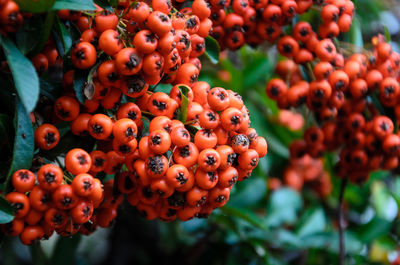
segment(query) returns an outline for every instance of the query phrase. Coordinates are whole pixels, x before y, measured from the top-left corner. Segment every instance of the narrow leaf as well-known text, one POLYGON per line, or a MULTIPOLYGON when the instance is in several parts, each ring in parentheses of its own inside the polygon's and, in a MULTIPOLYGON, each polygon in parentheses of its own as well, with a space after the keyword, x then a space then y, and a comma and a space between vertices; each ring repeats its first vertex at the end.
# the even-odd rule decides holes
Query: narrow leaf
POLYGON ((390 43, 391 41, 391 35, 387 26, 385 25, 383 25, 384 34, 387 42, 390 43))
POLYGON ((68 53, 72 46, 72 40, 70 32, 68 30, 64 24, 57 18, 55 24, 57 32, 59 35, 64 49, 64 53, 61 55, 63 56, 68 53))
POLYGON ((27 112, 31 112, 35 108, 39 95, 40 88, 39 87, 39 80, 36 71, 31 62, 31 61, 26 58, 8 38, 3 38, 2 42, 4 52, 12 73, 18 95, 27 112))
POLYGON ((102 8, 110 11, 113 11, 113 9, 109 2, 110 1, 104 0, 94 0, 95 4, 96 4, 102 8))
POLYGON ((2 196, 0 196, 0 224, 8 223, 12 221, 14 217, 13 212, 13 210, 11 204, 2 196))
POLYGON ((86 98, 84 93, 87 82, 89 72, 87 71, 82 70, 80 71, 75 71, 74 74, 74 88, 77 98, 78 99, 80 103, 84 104, 86 98))
POLYGON ((52 9, 55 10, 67 9, 70 10, 79 10, 77 11, 84 10, 96 10, 96 8, 92 0, 57 0, 54 5, 52 9))
POLYGON ((179 116, 179 120, 185 123, 187 119, 187 113, 189 101, 188 99, 189 87, 185 85, 179 85, 179 88, 178 86, 181 96, 181 106, 179 116))
POLYGON ((323 232, 326 226, 326 220, 323 209, 314 207, 308 209, 304 212, 297 225, 297 235, 302 236, 306 236, 311 234, 315 234, 321 232, 323 232))
POLYGON ((19 8, 23 11, 35 13, 40 13, 48 11, 53 5, 55 1, 56 0, 15 0, 16 3, 18 3, 19 8))
POLYGON ((218 43, 213 37, 209 36, 205 38, 205 43, 206 49, 205 54, 210 60, 213 64, 217 64, 219 61, 220 47, 218 43))
POLYGON ((31 122, 29 113, 27 113, 24 107, 19 100, 17 101, 15 114, 14 121, 15 135, 13 153, 13 157, 9 171, 8 176, 6 183, 6 187, 9 187, 10 176, 16 171, 20 169, 29 169, 31 166, 33 157, 34 149, 34 134, 31 122))
POLYGON ((244 86, 245 88, 249 88, 261 80, 265 79, 267 75, 267 73, 272 72, 272 66, 268 58, 260 57, 259 57, 247 65, 243 71, 244 80, 244 86))
POLYGON ((265 229, 265 227, 261 219, 252 212, 247 210, 248 209, 231 207, 225 205, 225 206, 219 209, 225 214, 229 216, 234 216, 240 219, 244 220, 253 225, 261 229, 265 229))
POLYGON ((356 18, 354 19, 353 20, 352 25, 350 29, 350 42, 355 45, 356 45, 356 52, 361 52, 361 50, 364 45, 363 40, 360 23, 358 19, 356 18))

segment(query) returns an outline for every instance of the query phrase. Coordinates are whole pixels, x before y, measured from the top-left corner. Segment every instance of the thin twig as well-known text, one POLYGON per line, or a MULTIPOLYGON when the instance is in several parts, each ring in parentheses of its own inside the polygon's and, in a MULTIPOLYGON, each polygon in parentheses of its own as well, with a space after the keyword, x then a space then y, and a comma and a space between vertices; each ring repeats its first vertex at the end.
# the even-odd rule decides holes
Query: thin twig
POLYGON ((344 194, 347 183, 347 178, 343 178, 341 184, 339 198, 339 265, 345 265, 345 248, 344 233, 345 227, 343 203, 344 194))

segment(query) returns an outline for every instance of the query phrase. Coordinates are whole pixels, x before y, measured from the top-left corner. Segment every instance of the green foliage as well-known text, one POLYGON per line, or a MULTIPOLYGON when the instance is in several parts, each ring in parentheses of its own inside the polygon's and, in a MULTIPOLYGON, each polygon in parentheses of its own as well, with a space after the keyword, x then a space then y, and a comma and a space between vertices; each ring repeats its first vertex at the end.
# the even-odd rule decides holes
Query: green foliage
POLYGON ((13 151, 13 155, 11 164, 6 182, 6 189, 8 190, 10 183, 10 177, 16 170, 21 169, 29 169, 32 163, 34 150, 34 135, 31 121, 30 120, 30 115, 26 111, 24 107, 19 100, 16 105, 15 117, 14 118, 15 137, 13 151))
POLYGON ((2 37, 2 43, 3 49, 12 73, 18 95, 27 112, 31 112, 36 105, 39 95, 39 80, 36 71, 31 63, 8 38, 2 37))
POLYGON ((185 123, 187 119, 187 114, 189 101, 188 97, 189 89, 190 89, 188 86, 184 85, 179 85, 179 89, 181 97, 181 101, 182 99, 179 115, 179 120, 185 123))
POLYGON ((45 12, 49 10, 53 5, 55 1, 56 0, 18 0, 14 1, 17 2, 21 10, 28 12, 36 13, 45 12))
POLYGON ((79 102, 83 104, 86 98, 85 97, 84 91, 85 89, 88 85, 88 79, 89 71, 85 70, 81 70, 83 71, 75 71, 74 74, 74 88, 77 98, 79 101, 79 102))
POLYGON ((12 221, 14 217, 13 210, 9 202, 2 196, 0 196, 0 224, 8 223, 8 222, 12 221))
POLYGON ((219 63, 220 49, 218 42, 215 39, 210 36, 209 36, 205 38, 205 43, 206 49, 205 54, 213 64, 219 63))
POLYGON ((60 51, 62 56, 63 56, 69 52, 71 48, 73 43, 71 34, 63 23, 57 18, 55 23, 55 27, 59 37, 60 37, 61 42, 62 46, 58 44, 59 50, 60 51))
POLYGON ((116 6, 115 3, 117 1, 111 0, 94 0, 94 4, 95 3, 101 7, 108 10, 112 11, 112 7, 115 6, 116 6))
POLYGON ((88 10, 86 11, 92 10, 96 10, 96 8, 93 3, 93 0, 56 0, 56 1, 53 7, 51 8, 54 10, 68 9, 69 10, 79 10, 77 11, 84 10, 88 10))
POLYGON ((302 200, 299 194, 291 189, 284 188, 276 191, 272 193, 269 199, 268 204, 267 210, 268 214, 267 219, 268 224, 273 227, 282 225, 283 224, 293 224, 297 219, 297 213, 302 207, 302 200))

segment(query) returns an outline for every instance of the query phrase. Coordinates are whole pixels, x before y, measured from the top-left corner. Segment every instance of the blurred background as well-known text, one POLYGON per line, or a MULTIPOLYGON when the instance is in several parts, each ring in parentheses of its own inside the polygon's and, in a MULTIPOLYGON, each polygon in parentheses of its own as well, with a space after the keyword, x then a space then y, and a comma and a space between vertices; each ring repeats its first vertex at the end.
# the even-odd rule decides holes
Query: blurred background
MULTIPOLYGON (((84 264, 186 264, 252 264, 282 265, 287 264, 336 264, 338 259, 337 211, 340 180, 334 176, 332 166, 337 158, 328 153, 323 159, 315 160, 307 157, 295 163, 289 161, 288 145, 294 140, 300 138, 312 119, 303 115, 305 110, 279 110, 274 102, 266 97, 264 90, 267 80, 274 76, 274 66, 280 60, 274 46, 265 45, 256 49, 244 47, 236 53, 222 52, 220 64, 213 65, 204 57, 201 80, 236 91, 241 94, 251 114, 252 127, 268 140, 269 148, 268 155, 262 159, 251 178, 238 184, 233 188, 230 201, 225 207, 218 209, 207 219, 197 219, 184 223, 177 221, 170 223, 143 220, 134 208, 124 204, 112 229, 100 229, 91 236, 74 236, 70 238, 52 237, 38 246, 29 248, 12 239, 6 239, 0 249, 0 264, 8 265, 19 264, 55 264, 59 265, 84 264)), ((346 247, 348 264, 388 264, 400 254, 399 242, 400 226, 399 212, 400 200, 400 178, 385 171, 371 173, 369 181, 361 186, 350 184, 345 191, 346 247)), ((364 42, 367 46, 372 36, 378 33, 390 35, 394 49, 400 52, 397 42, 400 38, 400 1, 356 0, 357 15, 353 26, 357 31, 361 30, 364 42)), ((318 26, 318 17, 316 11, 300 18, 318 26)), ((157 90, 168 91, 169 87, 159 86, 157 90)), ((342 36, 344 42, 350 37, 342 36)))

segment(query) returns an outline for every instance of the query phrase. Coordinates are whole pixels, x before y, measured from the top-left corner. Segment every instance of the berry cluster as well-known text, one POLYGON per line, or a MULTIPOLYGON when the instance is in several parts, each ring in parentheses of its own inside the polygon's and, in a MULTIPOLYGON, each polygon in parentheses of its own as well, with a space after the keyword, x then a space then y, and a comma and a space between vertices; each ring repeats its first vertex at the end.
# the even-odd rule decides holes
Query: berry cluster
POLYGON ((14 210, 15 218, 12 222, 2 225, 3 232, 10 236, 20 236, 21 242, 25 244, 30 244, 44 238, 49 238, 55 231, 61 236, 70 236, 76 233, 89 234, 93 232, 97 226, 108 227, 117 215, 117 208, 121 201, 114 200, 112 193, 113 181, 105 182, 104 187, 100 180, 87 173, 91 166, 91 157, 83 149, 73 149, 66 154, 65 164, 68 171, 77 175, 71 180, 61 168, 53 164, 45 164, 37 171, 37 177, 31 170, 21 169, 13 174, 11 179, 14 191, 7 194, 5 198, 10 202, 14 210))
MULTIPOLYGON (((248 112, 239 95, 229 90, 218 87, 209 90, 207 83, 199 82, 193 86, 193 94, 189 91, 189 98, 193 98, 193 102, 189 103, 187 123, 192 124, 186 129, 182 121, 171 119, 165 116, 157 116, 151 120, 149 127, 149 135, 142 138, 139 143, 138 154, 133 158, 127 158, 131 164, 127 164, 128 169, 132 168, 133 175, 122 176, 123 181, 130 176, 130 182, 135 183, 130 191, 120 187, 120 192, 128 193, 128 201, 137 207, 142 214, 148 219, 158 218, 164 221, 171 221, 177 217, 182 220, 188 220, 196 216, 203 217, 209 215, 213 209, 225 205, 229 198, 230 191, 237 180, 241 181, 250 176, 252 170, 257 166, 259 157, 265 156, 267 152, 267 144, 264 138, 257 135, 256 131, 249 127, 248 112)), ((170 96, 174 94, 173 87, 170 96)))
MULTIPOLYGON (((240 96, 232 91, 218 87, 212 88, 205 82, 195 82, 192 88, 182 85, 176 85, 172 87, 169 95, 163 92, 148 92, 137 99, 136 104, 132 102, 125 103, 116 108, 115 119, 101 113, 93 114, 85 112, 79 114, 79 104, 76 99, 66 96, 59 98, 55 104, 55 112, 59 119, 71 121, 71 131, 78 136, 88 134, 105 144, 103 150, 96 150, 90 154, 92 165, 84 165, 82 160, 75 159, 76 166, 80 167, 84 166, 95 175, 102 171, 108 174, 116 174, 116 185, 121 194, 127 194, 128 201, 133 205, 148 219, 158 218, 165 221, 170 221, 174 219, 189 220, 196 215, 204 216, 210 214, 213 209, 222 206, 228 201, 230 190, 237 180, 243 180, 250 176, 252 170, 257 166, 259 158, 267 154, 267 144, 264 138, 257 135, 256 131, 250 127, 248 112, 240 96), (187 89, 187 116, 184 123, 176 118, 183 102, 182 88, 187 89), (148 132, 138 131, 144 125, 141 119, 142 115, 150 120, 148 132), (124 162, 127 170, 120 170, 124 162)), ((39 127, 36 134, 46 148, 51 147, 57 143, 58 131, 54 126, 46 124, 39 127), (53 130, 40 130, 44 126, 53 130)), ((69 152, 66 158, 66 167, 73 175, 85 173, 67 166, 69 152)))
MULTIPOLYGON (((331 193, 332 189, 332 185, 329 174, 324 170, 323 165, 323 161, 320 159, 314 159, 307 154, 299 158, 291 158, 289 164, 286 168, 283 174, 284 184, 296 190, 301 191, 304 186, 310 187, 318 194, 322 197, 326 197, 331 193)), ((281 187, 282 184, 280 178, 269 178, 268 183, 270 189, 275 190, 281 187)))
POLYGON ((204 38, 208 36, 212 23, 209 17, 212 11, 204 0, 195 0, 190 8, 173 8, 169 1, 153 0, 150 5, 144 2, 122 4, 113 12, 97 7, 96 11, 90 12, 58 11, 58 18, 75 24, 81 32, 80 40, 73 44, 70 54, 61 59, 53 39, 48 40, 41 52, 30 59, 38 73, 44 76, 51 70, 62 68, 62 94, 50 106, 46 105, 51 99, 42 98, 41 104, 46 104, 45 108, 35 110, 31 117, 35 130, 34 139, 39 158, 60 143, 62 136, 56 126, 60 121, 69 124, 71 133, 96 143, 86 150, 79 148, 66 151, 64 164, 57 159, 53 163, 16 171, 12 177, 13 190, 5 196, 15 211, 15 220, 2 226, 6 233, 13 236, 19 235, 24 245, 49 237, 54 231, 63 236, 69 236, 75 233, 90 234, 98 227, 109 227, 116 216, 118 207, 125 198, 146 218, 171 221, 177 218, 185 221, 195 217, 207 217, 215 208, 223 206, 228 201, 231 189, 236 182, 248 178, 262 156, 267 155, 267 143, 250 125, 249 113, 239 94, 220 87, 211 88, 208 83, 197 80, 202 65, 198 57, 205 52, 204 38), (84 100, 78 96, 77 75, 87 71, 87 82, 81 87, 84 100), (155 91, 159 83, 170 84, 168 93, 155 91))
POLYGON ((266 87, 266 93, 283 108, 298 107, 304 103, 315 115, 317 124, 308 128, 304 135, 304 140, 296 141, 290 147, 292 158, 301 157, 306 153, 314 157, 320 157, 326 151, 340 150, 340 160, 338 164, 338 174, 343 177, 347 177, 356 182, 361 182, 366 180, 370 171, 380 169, 395 170, 398 166, 400 140, 392 120, 399 118, 398 100, 399 92, 398 75, 400 68, 400 57, 398 53, 392 51, 392 47, 384 41, 382 35, 373 39, 374 50, 361 53, 347 54, 341 53, 330 39, 317 40, 315 45, 310 46, 308 52, 312 56, 307 60, 299 60, 298 55, 300 51, 295 54, 286 53, 288 50, 295 51, 298 44, 292 41, 285 44, 292 49, 280 49, 281 53, 295 59, 281 62, 276 69, 281 78, 277 78, 270 80, 266 87), (297 63, 308 66, 308 73, 313 79, 309 82, 303 80, 297 63), (372 104, 373 100, 378 104, 372 104))
MULTIPOLYGON (((252 46, 257 46, 261 44, 265 41, 272 43, 279 39, 283 33, 283 27, 291 24, 294 17, 298 14, 302 14, 309 10, 312 6, 320 11, 322 22, 319 28, 319 34, 322 38, 331 37, 335 37, 341 32, 347 32, 350 28, 352 20, 354 5, 352 1, 348 0, 315 1, 309 0, 238 0, 228 1, 215 0, 210 2, 211 6, 211 11, 212 29, 211 34, 219 43, 222 48, 227 48, 231 50, 235 50, 241 47, 246 43, 252 46)), ((297 41, 306 42, 311 35, 316 40, 316 34, 311 34, 312 30, 309 24, 304 22, 300 22, 295 25, 293 29, 293 34, 297 41)), ((312 45, 316 42, 309 41, 307 45, 312 45)))
POLYGON ((115 13, 99 8, 96 12, 83 14, 64 10, 59 12, 59 16, 63 19, 75 22, 82 33, 80 42, 75 45, 71 53, 72 62, 77 69, 89 69, 99 63, 96 78, 98 82, 94 82, 95 95, 102 98, 107 92, 103 86, 120 88, 121 92, 130 97, 137 97, 145 93, 149 85, 154 85, 160 82, 167 83, 182 83, 190 85, 196 81, 201 69, 201 61, 197 58, 205 52, 205 45, 204 38, 208 36, 211 26, 211 22, 208 18, 210 12, 203 0, 194 1, 193 8, 185 8, 180 11, 172 10, 171 2, 164 0, 153 0, 151 7, 144 2, 131 3, 127 8, 115 13), (98 52, 107 56, 107 60, 103 60, 98 52))

